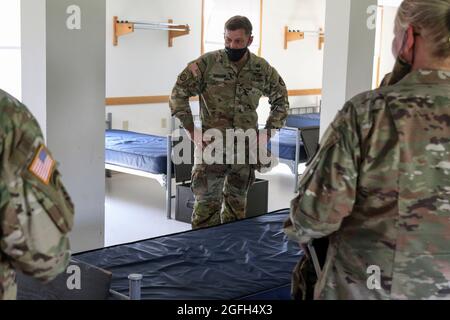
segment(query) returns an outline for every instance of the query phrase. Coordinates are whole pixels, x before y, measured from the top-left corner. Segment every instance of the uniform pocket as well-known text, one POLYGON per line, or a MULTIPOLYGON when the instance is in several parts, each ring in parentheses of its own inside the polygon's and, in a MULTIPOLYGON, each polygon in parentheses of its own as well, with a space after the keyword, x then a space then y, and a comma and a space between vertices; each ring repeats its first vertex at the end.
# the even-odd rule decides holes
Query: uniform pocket
POLYGON ((207 79, 206 83, 208 84, 206 85, 220 86, 224 86, 227 80, 227 75, 223 74, 211 74, 207 79))
POLYGON ((38 179, 29 171, 25 170, 22 174, 23 184, 24 189, 27 200, 28 206, 27 210, 34 210, 34 208, 39 207, 43 209, 48 215, 63 235, 67 233, 72 229, 73 224, 74 208, 73 204, 60 179, 59 173, 56 169, 52 174, 52 175, 48 185, 45 184, 38 179))
POLYGON ((330 126, 326 131, 321 141, 320 147, 318 148, 313 157, 309 160, 306 168, 304 172, 301 176, 299 180, 299 184, 296 193, 298 193, 302 186, 309 183, 313 176, 319 163, 327 153, 330 149, 334 147, 338 141, 338 135, 336 131, 330 126))
POLYGON ((201 193, 205 193, 208 189, 208 184, 206 172, 205 168, 194 168, 194 169, 191 176, 191 191, 195 194, 201 193))
POLYGON ((255 183, 256 179, 255 171, 253 167, 254 166, 250 167, 249 177, 247 185, 247 189, 248 189, 255 183))

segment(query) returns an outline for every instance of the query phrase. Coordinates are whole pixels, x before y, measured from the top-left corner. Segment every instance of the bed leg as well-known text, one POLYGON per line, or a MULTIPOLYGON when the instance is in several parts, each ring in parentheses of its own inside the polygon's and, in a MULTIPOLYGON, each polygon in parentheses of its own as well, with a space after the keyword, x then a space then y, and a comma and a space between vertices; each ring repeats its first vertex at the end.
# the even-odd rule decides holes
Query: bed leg
POLYGON ((294 184, 294 193, 298 192, 297 191, 298 185, 298 178, 299 174, 298 173, 299 157, 300 145, 301 133, 299 129, 296 129, 296 143, 295 156, 294 173, 294 177, 295 181, 294 184))
POLYGON ((107 129, 110 130, 112 129, 112 113, 108 113, 107 116, 107 129))
POLYGON ((141 283, 143 276, 140 274, 131 274, 128 276, 129 282, 129 290, 130 300, 141 300, 141 283))
POLYGON ((167 219, 171 219, 171 215, 172 193, 172 162, 171 158, 172 152, 172 137, 169 133, 167 141, 167 173, 166 178, 167 176, 166 187, 166 203, 167 219))

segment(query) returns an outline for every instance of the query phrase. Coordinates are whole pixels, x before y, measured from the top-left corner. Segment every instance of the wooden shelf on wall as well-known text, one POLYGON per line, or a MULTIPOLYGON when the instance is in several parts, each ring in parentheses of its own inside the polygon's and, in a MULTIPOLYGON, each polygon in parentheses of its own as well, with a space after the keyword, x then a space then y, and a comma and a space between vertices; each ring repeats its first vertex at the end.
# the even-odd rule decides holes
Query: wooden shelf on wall
POLYGON ((325 42, 325 35, 322 28, 321 28, 319 33, 318 48, 320 50, 322 50, 325 42))
POLYGON ((300 40, 303 40, 304 38, 304 32, 302 32, 298 30, 290 30, 288 26, 285 26, 284 48, 286 51, 288 48, 288 42, 300 40))
POLYGON ((288 90, 288 95, 292 97, 293 96, 308 96, 321 95, 322 93, 322 89, 318 88, 316 89, 300 89, 288 90))
MULTIPOLYGON (((168 45, 169 47, 173 47, 173 40, 174 38, 183 36, 189 34, 190 32, 189 26, 177 25, 176 26, 175 24, 174 29, 185 29, 181 31, 179 30, 169 30, 169 38, 168 45)), ((168 20, 169 24, 172 24, 174 22, 172 21, 174 20, 170 19, 168 20)))
POLYGON ((310 31, 292 30, 287 26, 285 26, 284 37, 284 49, 287 50, 288 48, 288 43, 292 41, 303 40, 305 39, 305 34, 310 34, 317 35, 318 37, 318 49, 322 51, 325 39, 325 35, 322 28, 318 31, 310 31))
MULTIPOLYGON (((170 97, 167 95, 163 96, 148 96, 114 97, 110 97, 105 99, 106 106, 114 106, 129 105, 152 104, 159 104, 168 103, 170 97)), ((190 101, 198 101, 198 97, 190 98, 190 101)))
MULTIPOLYGON (((135 105, 144 104, 154 104, 169 103, 169 95, 164 96, 148 96, 126 97, 114 97, 106 98, 105 102, 107 106, 135 105)), ((288 90, 288 96, 307 96, 322 95, 322 89, 318 88, 316 89, 306 89, 288 90)), ((192 97, 189 101, 199 101, 198 97, 192 97)))
POLYGON ((125 22, 119 22, 117 16, 113 16, 113 25, 114 29, 113 36, 113 45, 116 46, 118 45, 118 38, 127 34, 134 32, 134 24, 125 22))
POLYGON ((168 31, 168 46, 173 48, 173 38, 180 37, 186 35, 190 33, 190 29, 189 25, 174 24, 172 19, 168 19, 168 23, 150 22, 143 22, 123 20, 119 20, 117 16, 113 16, 113 45, 117 47, 118 43, 119 37, 135 32, 135 30, 159 30, 168 31))

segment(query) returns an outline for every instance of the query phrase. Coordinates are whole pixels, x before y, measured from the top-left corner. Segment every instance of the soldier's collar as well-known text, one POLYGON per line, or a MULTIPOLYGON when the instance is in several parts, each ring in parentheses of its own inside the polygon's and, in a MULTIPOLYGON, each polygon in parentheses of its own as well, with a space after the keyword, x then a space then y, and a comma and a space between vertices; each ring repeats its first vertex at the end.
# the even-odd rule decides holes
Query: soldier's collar
MULTIPOLYGON (((253 70, 254 68, 255 56, 249 49, 248 55, 248 59, 247 63, 243 66, 242 70, 253 70)), ((220 51, 221 53, 222 59, 224 66, 228 67, 233 68, 232 62, 229 59, 224 49, 221 49, 220 51)))
POLYGON ((224 49, 221 49, 220 52, 222 62, 225 67, 230 67, 231 69, 232 65, 231 67, 231 62, 228 57, 224 49))
POLYGON ((254 69, 255 55, 250 51, 247 53, 249 54, 247 62, 244 66, 242 70, 252 70, 254 69))
POLYGON ((442 70, 432 70, 421 69, 413 71, 403 78, 399 83, 404 84, 414 83, 433 84, 438 84, 443 83, 450 84, 450 71, 442 70))

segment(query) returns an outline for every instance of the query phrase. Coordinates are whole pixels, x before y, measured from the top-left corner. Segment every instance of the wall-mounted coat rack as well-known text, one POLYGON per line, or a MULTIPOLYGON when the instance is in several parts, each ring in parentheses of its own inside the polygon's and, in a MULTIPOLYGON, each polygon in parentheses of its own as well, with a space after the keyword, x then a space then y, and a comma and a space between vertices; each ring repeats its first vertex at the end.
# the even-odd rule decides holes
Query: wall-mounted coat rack
POLYGON ((318 45, 319 50, 322 50, 325 39, 325 36, 323 30, 321 29, 318 31, 311 31, 291 30, 287 25, 285 28, 284 49, 286 50, 288 47, 288 42, 293 41, 299 40, 303 40, 304 39, 306 35, 311 36, 319 36, 318 45))
POLYGON ((172 19, 168 19, 168 23, 146 22, 137 21, 119 20, 117 16, 114 16, 113 19, 114 32, 113 39, 113 45, 116 46, 118 45, 118 38, 127 34, 132 33, 136 30, 159 30, 168 31, 168 46, 171 47, 173 46, 173 39, 177 37, 183 36, 189 34, 190 30, 189 25, 174 24, 172 19))

